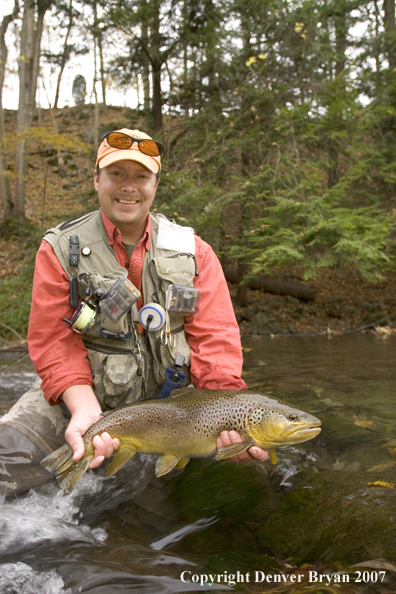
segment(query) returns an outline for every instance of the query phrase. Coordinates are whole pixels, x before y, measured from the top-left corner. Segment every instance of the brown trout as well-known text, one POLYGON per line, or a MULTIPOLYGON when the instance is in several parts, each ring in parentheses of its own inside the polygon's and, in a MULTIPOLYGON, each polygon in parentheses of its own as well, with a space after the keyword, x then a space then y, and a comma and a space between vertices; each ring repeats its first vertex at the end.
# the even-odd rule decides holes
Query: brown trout
POLYGON ((248 391, 216 390, 198 390, 191 387, 174 391, 172 396, 166 399, 144 401, 123 407, 109 413, 89 428, 83 436, 85 452, 80 461, 74 462, 72 449, 66 444, 43 459, 41 463, 45 468, 54 473, 62 489, 69 494, 89 467, 94 457, 93 437, 107 431, 111 437, 120 439, 120 446, 107 469, 107 475, 112 476, 137 452, 162 454, 156 462, 156 477, 162 476, 176 467, 181 469, 193 458, 214 456, 219 460, 239 454, 253 445, 270 449, 271 463, 277 462, 274 447, 304 442, 320 434, 321 422, 313 416, 265 395, 248 391), (235 430, 242 436, 242 443, 231 444, 216 450, 216 440, 223 430, 235 430))

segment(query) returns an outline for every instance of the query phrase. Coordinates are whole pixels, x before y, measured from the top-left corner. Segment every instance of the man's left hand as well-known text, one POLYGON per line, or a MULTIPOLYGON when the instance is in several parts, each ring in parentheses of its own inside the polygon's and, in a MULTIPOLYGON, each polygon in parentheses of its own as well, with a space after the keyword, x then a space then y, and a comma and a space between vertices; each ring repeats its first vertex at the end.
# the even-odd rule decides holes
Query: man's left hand
MULTIPOLYGON (((237 464, 254 462, 252 461, 256 460, 262 462, 266 460, 269 456, 268 451, 260 448, 256 446, 252 446, 247 450, 237 455, 226 459, 237 464)), ((232 444, 236 443, 240 443, 243 441, 239 433, 235 431, 222 431, 220 437, 217 438, 217 449, 219 449, 223 446, 232 444)))

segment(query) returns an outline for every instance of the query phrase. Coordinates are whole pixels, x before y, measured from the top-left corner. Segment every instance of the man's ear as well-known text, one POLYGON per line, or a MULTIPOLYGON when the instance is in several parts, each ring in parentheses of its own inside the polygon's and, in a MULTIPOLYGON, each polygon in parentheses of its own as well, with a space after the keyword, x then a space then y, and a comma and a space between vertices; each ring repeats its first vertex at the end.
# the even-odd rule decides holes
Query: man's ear
POLYGON ((96 169, 94 169, 94 187, 97 192, 98 186, 98 179, 96 171, 96 169))

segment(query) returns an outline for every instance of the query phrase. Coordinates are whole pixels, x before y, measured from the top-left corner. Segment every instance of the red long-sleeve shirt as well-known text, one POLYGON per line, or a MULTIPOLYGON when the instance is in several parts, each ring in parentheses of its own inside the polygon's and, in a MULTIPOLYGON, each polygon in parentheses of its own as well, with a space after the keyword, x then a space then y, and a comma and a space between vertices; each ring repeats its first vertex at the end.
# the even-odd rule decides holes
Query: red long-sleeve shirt
MULTIPOLYGON (((29 352, 37 372, 42 380, 42 388, 47 399, 56 402, 63 391, 74 385, 93 385, 86 349, 80 336, 69 328, 62 318, 71 318, 72 312, 69 303, 69 279, 49 244, 44 239, 37 253, 28 336, 29 352)), ((191 350, 191 378, 195 388, 218 389, 246 389, 246 383, 241 379, 242 359, 239 330, 235 317, 228 289, 221 266, 211 247, 199 237, 195 236, 197 267, 200 275, 194 278, 194 285, 200 292, 199 311, 185 319, 185 329, 191 350)), ((102 219, 109 243, 113 249, 118 263, 127 268, 129 280, 142 292, 142 274, 145 252, 150 249, 151 233, 151 221, 149 216, 144 235, 134 250, 130 259, 122 242, 121 233, 102 211, 102 219)), ((143 304, 144 295, 137 303, 139 310, 143 304)))

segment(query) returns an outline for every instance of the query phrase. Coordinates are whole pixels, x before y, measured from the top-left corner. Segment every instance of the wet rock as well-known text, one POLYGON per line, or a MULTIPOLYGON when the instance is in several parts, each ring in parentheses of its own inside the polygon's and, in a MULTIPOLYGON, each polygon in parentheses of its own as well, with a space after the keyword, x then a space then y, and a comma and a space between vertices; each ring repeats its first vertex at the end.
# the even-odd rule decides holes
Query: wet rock
POLYGON ((279 322, 275 320, 271 320, 268 325, 271 331, 271 334, 277 334, 284 333, 288 333, 288 330, 283 327, 279 322))
POLYGON ((254 316, 258 313, 259 309, 260 308, 256 305, 250 305, 245 308, 245 309, 240 315, 241 320, 251 321, 254 316))
POLYGON ((248 324, 247 332, 254 335, 266 335, 280 333, 289 333, 275 318, 271 318, 267 316, 265 312, 259 312, 253 316, 249 325, 248 324))
POLYGON ((378 326, 389 326, 391 322, 387 314, 381 310, 370 313, 364 318, 359 325, 359 327, 378 326))
POLYGON ((267 296, 266 300, 268 305, 273 306, 271 307, 279 308, 283 305, 283 301, 280 299, 275 297, 271 297, 267 296))

